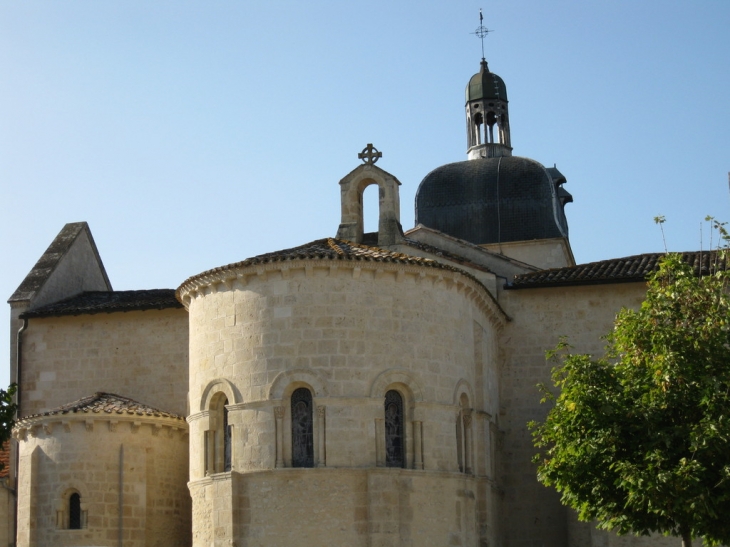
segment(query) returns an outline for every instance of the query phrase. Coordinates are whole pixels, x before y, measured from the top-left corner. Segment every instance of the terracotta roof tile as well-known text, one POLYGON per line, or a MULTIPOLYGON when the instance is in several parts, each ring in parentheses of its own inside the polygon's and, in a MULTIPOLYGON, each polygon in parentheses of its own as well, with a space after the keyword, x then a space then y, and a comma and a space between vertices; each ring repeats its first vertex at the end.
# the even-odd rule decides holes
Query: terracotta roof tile
MULTIPOLYGON (((658 262, 666 253, 650 253, 595 262, 563 268, 545 270, 515 276, 514 281, 506 286, 507 289, 516 289, 546 287, 629 282, 639 282, 645 280, 646 276, 657 269, 658 262)), ((718 268, 726 268, 725 261, 717 251, 678 252, 684 261, 692 265, 696 274, 706 274, 718 268)))
POLYGON ((175 299, 175 291, 171 289, 153 289, 151 290, 116 291, 95 291, 85 292, 53 304, 46 305, 25 313, 20 317, 27 318, 89 314, 147 310, 156 309, 179 308, 183 306, 175 299))
POLYGON ((459 272, 471 277, 468 273, 448 265, 443 264, 435 260, 407 255, 382 249, 376 247, 355 243, 345 240, 330 238, 324 238, 307 244, 292 248, 260 255, 238 262, 212 269, 191 277, 181 284, 181 288, 191 282, 213 273, 255 265, 291 261, 295 260, 318 259, 381 262, 417 265, 459 272))
POLYGON ((2 447, 0 450, 0 479, 6 478, 9 476, 10 456, 10 452, 9 443, 7 442, 2 445, 2 447))
POLYGON ((502 315, 506 316, 494 297, 484 285, 473 275, 463 270, 432 259, 412 256, 407 254, 390 251, 376 247, 333 238, 324 238, 296 247, 260 255, 238 262, 205 271, 189 278, 181 284, 176 293, 179 297, 182 291, 193 288, 198 281, 204 281, 207 277, 233 270, 251 266, 300 260, 336 260, 391 263, 409 265, 414 265, 455 272, 468 278, 484 289, 485 295, 502 315))
POLYGON ((106 414, 121 414, 179 419, 184 420, 181 416, 172 413, 166 412, 133 400, 129 398, 109 393, 99 392, 92 395, 39 414, 23 417, 19 423, 32 418, 79 413, 106 414))

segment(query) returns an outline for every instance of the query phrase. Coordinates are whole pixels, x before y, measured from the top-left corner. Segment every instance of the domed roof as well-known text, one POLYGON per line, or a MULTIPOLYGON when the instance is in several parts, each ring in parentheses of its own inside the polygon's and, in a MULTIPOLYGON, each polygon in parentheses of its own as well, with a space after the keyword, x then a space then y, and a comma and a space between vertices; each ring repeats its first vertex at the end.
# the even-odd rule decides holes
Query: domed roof
POLYGON ((562 205, 572 199, 569 194, 558 187, 565 180, 555 168, 549 170, 534 160, 520 157, 501 157, 477 159, 453 163, 442 166, 429 173, 420 184, 416 196, 416 223, 435 229, 452 236, 477 244, 482 244, 552 238, 568 236, 568 228, 562 205))
POLYGON ((486 60, 482 59, 480 72, 472 76, 466 88, 466 102, 481 99, 497 99, 507 101, 507 94, 505 84, 501 77, 489 71, 486 60))

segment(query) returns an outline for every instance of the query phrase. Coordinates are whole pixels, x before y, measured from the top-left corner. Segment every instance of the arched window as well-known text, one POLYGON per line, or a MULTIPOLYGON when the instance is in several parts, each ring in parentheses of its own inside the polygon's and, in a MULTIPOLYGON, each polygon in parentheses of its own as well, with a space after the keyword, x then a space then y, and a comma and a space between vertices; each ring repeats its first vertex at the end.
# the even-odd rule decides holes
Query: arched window
POLYGON ((62 495, 58 503, 56 510, 56 526, 58 529, 79 530, 86 528, 87 518, 86 504, 82 503, 80 492, 75 488, 68 488, 62 495))
POLYGON ((74 492, 69 497, 69 506, 68 510, 69 518, 69 522, 68 529, 78 530, 82 528, 81 498, 79 493, 74 492))
POLYGON ((231 463, 232 459, 231 427, 228 416, 229 412, 226 407, 228 404, 228 400, 224 393, 217 393, 210 402, 210 429, 205 432, 205 468, 207 474, 211 474, 231 471, 232 467, 231 463))
POLYGON ((483 141, 482 136, 482 127, 484 123, 483 117, 482 113, 477 113, 474 117, 474 145, 479 145, 483 143, 481 142, 486 142, 486 135, 483 141))
POLYGON ((405 467, 406 458, 405 453, 404 416, 403 407, 403 399, 400 393, 394 390, 389 390, 385 396, 384 410, 385 412, 385 463, 387 467, 405 467))
POLYGON ((460 407, 457 417, 456 430, 457 451, 458 467, 460 472, 472 474, 471 421, 471 411, 468 396, 464 393, 462 393, 459 401, 460 407))
POLYGON ((314 467, 313 435, 313 408, 311 392, 306 388, 298 388, 292 393, 291 400, 292 451, 292 467, 314 467))

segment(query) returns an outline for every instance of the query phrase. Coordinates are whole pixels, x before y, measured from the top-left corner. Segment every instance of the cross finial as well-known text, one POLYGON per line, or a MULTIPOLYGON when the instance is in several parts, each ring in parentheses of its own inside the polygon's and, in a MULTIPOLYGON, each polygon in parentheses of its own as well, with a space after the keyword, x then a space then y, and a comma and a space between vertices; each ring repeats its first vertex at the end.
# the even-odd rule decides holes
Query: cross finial
POLYGON ((363 160, 363 162, 371 165, 377 162, 378 159, 382 157, 382 153, 375 148, 370 142, 367 145, 358 156, 359 159, 363 160))
POLYGON ((484 51, 484 38, 492 31, 483 26, 483 17, 482 10, 480 7, 480 15, 479 13, 480 20, 480 24, 478 28, 471 34, 475 34, 481 40, 482 54, 482 60, 486 59, 485 58, 484 51))

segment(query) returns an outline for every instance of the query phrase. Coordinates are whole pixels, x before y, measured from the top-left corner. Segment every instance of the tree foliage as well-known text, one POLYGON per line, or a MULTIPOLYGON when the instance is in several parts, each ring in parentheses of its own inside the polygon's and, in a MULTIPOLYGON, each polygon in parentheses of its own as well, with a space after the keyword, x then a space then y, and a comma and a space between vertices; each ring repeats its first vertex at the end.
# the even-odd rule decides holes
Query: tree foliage
POLYGON ((606 357, 598 359, 572 352, 564 339, 548 356, 558 362, 551 377, 560 394, 555 395, 543 385, 544 401, 554 403, 543 423, 530 423, 537 454, 538 480, 559 490, 562 502, 576 510, 581 520, 596 520, 600 528, 643 535, 658 532, 683 538, 683 545, 690 545, 692 537, 702 537, 708 546, 730 544, 730 302, 727 289, 730 273, 719 266, 707 275, 699 276, 679 256, 669 254, 661 261, 658 271, 649 278, 646 298, 639 310, 622 309, 616 318, 613 331, 607 335, 606 357))

